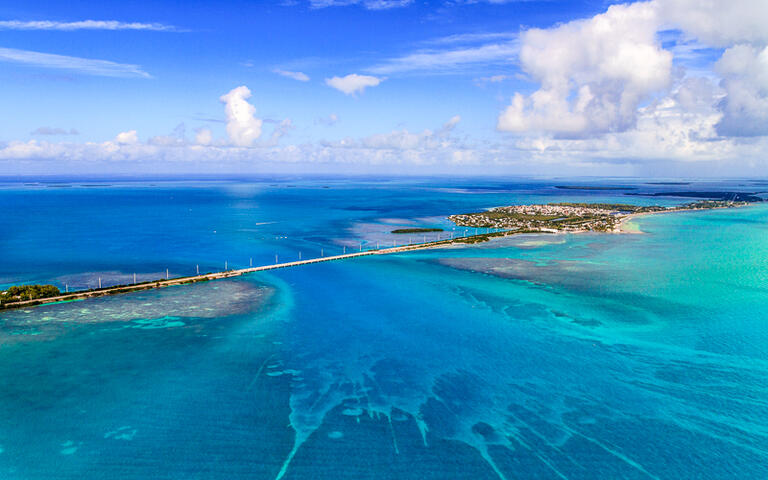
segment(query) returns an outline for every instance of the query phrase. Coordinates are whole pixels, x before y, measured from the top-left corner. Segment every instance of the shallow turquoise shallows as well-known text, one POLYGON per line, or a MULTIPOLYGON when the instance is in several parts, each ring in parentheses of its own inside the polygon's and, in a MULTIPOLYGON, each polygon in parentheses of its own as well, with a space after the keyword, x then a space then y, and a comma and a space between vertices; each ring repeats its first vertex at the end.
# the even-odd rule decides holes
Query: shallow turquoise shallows
MULTIPOLYGON (((756 205, 737 209, 652 215, 633 220, 644 234, 519 235, 479 245, 358 258, 186 286, 0 313, 0 478, 7 479, 421 479, 640 478, 681 479, 768 478, 768 206, 756 205)), ((440 226, 455 232, 442 218, 447 213, 529 201, 598 200, 670 204, 679 200, 626 196, 622 192, 557 190, 554 182, 501 182, 488 186, 433 182, 371 184, 324 188, 324 182, 232 185, 135 185, 68 190, 13 186, 0 190, 0 202, 51 205, 14 232, 0 234, 3 281, 89 282, 108 271, 116 282, 135 269, 156 275, 167 259, 178 272, 196 260, 212 269, 229 252, 239 257, 307 254, 309 248, 350 248, 392 241, 393 226, 440 226), (90 242, 91 247, 41 249, 39 264, 31 251, 56 224, 70 242, 90 242), (180 203, 150 202, 152 211, 131 210, 120 220, 110 217, 121 203, 160 192, 180 203), (56 220, 52 206, 76 201, 95 219, 90 231, 66 232, 66 225, 86 225, 83 212, 56 220), (121 247, 93 253, 100 232, 121 247), (198 242, 184 233, 216 231, 198 242), (47 269, 42 264, 58 255, 67 258, 47 269)), ((621 180, 621 185, 653 192, 665 188, 621 180)))

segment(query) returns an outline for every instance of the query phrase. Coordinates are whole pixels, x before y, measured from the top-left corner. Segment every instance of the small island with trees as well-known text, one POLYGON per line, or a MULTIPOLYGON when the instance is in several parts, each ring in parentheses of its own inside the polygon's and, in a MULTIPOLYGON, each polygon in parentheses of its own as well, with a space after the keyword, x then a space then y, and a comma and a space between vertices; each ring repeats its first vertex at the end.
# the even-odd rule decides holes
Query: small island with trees
POLYGON ((4 291, 0 292, 0 305, 22 301, 32 300, 59 296, 61 294, 60 289, 53 285, 23 285, 21 286, 13 286, 4 291))

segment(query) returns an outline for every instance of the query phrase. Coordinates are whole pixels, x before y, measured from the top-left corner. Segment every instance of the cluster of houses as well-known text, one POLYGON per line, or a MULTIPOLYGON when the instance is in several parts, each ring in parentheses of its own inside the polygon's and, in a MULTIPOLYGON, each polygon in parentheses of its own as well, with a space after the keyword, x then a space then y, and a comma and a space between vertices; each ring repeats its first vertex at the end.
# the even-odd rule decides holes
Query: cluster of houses
POLYGON ((537 205, 519 205, 494 208, 488 211, 469 214, 455 215, 448 218, 458 225, 467 227, 549 232, 568 231, 611 231, 616 229, 621 218, 634 212, 586 205, 535 204, 537 205))

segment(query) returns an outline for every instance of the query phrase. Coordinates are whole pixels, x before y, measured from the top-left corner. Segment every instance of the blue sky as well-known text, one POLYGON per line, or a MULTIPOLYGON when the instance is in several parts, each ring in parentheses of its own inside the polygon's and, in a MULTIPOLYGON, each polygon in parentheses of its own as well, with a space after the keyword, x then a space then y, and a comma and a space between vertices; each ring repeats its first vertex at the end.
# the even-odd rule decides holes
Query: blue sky
POLYGON ((8 2, 0 7, 0 101, 0 163, 13 173, 72 171, 86 173, 318 171, 332 172, 351 167, 356 171, 429 172, 569 173, 658 174, 706 168, 715 175, 737 166, 747 174, 755 174, 766 151, 768 107, 766 35, 759 26, 767 9, 759 1, 737 0, 722 8, 699 7, 691 0, 664 0, 611 6, 610 2, 538 1, 297 0, 293 1, 141 2, 8 2))

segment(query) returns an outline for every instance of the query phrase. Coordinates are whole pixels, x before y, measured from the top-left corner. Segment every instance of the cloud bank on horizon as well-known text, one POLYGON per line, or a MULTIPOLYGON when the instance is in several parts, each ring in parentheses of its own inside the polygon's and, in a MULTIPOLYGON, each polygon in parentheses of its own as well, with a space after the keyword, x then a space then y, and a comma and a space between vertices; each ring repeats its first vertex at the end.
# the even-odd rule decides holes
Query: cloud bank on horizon
MULTIPOLYGON (((768 165, 768 10, 765 0, 706 2, 694 0, 653 0, 615 4, 600 12, 516 31, 459 31, 415 41, 402 41, 398 51, 368 53, 368 48, 346 52, 343 58, 320 58, 312 53, 283 61, 248 61, 248 69, 263 73, 240 84, 232 84, 216 93, 224 109, 197 124, 191 140, 185 135, 187 119, 170 135, 140 136, 141 128, 130 125, 111 140, 81 142, 7 138, 0 141, 0 164, 16 165, 18 172, 42 162, 103 168, 126 162, 138 169, 150 162, 166 162, 170 169, 228 169, 247 170, 251 167, 321 165, 332 171, 336 166, 355 165, 375 171, 412 166, 420 170, 476 172, 478 166, 515 173, 570 172, 636 174, 677 171, 702 173, 701 164, 716 174, 740 171, 759 175, 768 165), (376 132, 365 122, 338 122, 340 108, 344 118, 367 118, 373 126, 381 114, 391 118, 390 129, 376 132), (422 96, 431 108, 413 110, 413 90, 422 96), (264 125, 273 124, 271 135, 261 136, 264 125), (293 92, 286 95, 271 95, 265 92, 293 92)), ((145 65, 2 47, 0 61, 91 76, 121 77, 130 82, 155 82, 162 77, 145 65)), ((362 15, 379 18, 420 7, 409 0, 309 0, 296 15, 362 15)), ((61 31, 96 30, 143 32, 183 31, 157 22, 89 21, 74 22, 3 20, 0 29, 61 31)), ((24 131, 49 137, 85 132, 83 127, 36 127, 49 119, 41 119, 24 131)), ((449 2, 440 8, 503 9, 507 2, 449 2)))

